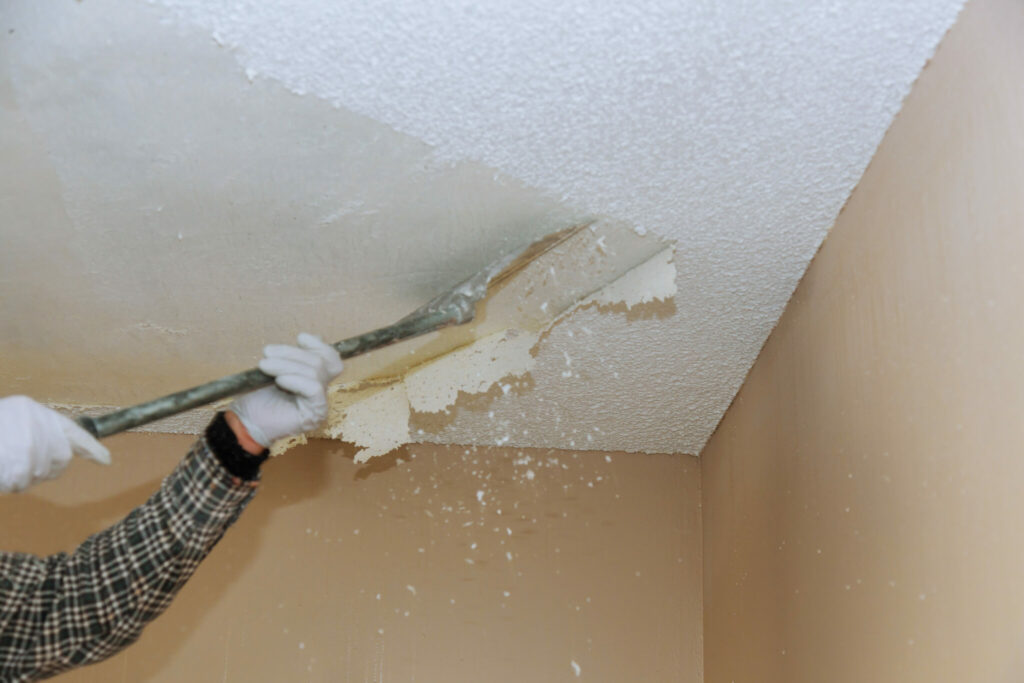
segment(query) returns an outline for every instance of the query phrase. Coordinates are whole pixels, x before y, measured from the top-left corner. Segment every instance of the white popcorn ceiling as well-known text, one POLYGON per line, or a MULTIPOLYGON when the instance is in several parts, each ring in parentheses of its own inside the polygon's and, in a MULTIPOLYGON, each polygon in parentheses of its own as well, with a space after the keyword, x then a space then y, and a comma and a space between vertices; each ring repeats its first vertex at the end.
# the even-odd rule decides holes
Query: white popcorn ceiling
MULTIPOLYGON (((64 209, 51 217, 50 234, 67 236, 66 273, 46 285, 49 299, 68 310, 42 321, 27 299, 7 302, 21 321, 0 323, 10 353, 36 343, 58 355, 61 334, 71 334, 89 359, 121 357, 122 382, 150 391, 144 346, 179 360, 170 376, 202 380, 207 373, 252 359, 248 341, 269 342, 301 325, 341 337, 397 318, 503 249, 585 214, 606 215, 675 241, 678 291, 673 309, 641 313, 578 311, 543 339, 530 387, 491 396, 487 406, 457 406, 446 424, 419 437, 444 442, 512 445, 699 454, 921 69, 960 10, 961 0, 686 2, 455 2, 450 0, 356 1, 99 0, 50 4, 13 0, 0 20, 10 24, 5 57, 12 103, 0 123, 33 131, 14 161, 0 161, 15 215, 42 216, 33 198, 14 191, 22 159, 46 159, 64 209), (213 291, 231 297, 232 307, 203 310, 213 291), (231 264, 213 255, 212 246, 233 250, 231 264)), ((146 398, 79 379, 67 389, 0 368, 7 389, 38 390, 57 402, 104 403, 146 398)), ((12 248, 0 260, 0 286, 27 285, 34 274, 14 268, 40 247, 12 235, 10 224, 0 227, 12 248)))

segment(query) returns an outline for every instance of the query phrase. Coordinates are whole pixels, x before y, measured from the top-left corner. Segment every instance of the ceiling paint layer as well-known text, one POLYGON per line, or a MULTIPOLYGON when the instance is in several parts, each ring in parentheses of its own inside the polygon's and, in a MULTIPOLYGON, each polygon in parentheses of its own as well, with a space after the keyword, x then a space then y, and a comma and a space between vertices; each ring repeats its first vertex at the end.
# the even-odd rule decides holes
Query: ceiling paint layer
POLYGON ((123 404, 254 363, 264 342, 289 340, 301 328, 339 339, 394 322, 506 251, 580 217, 544 194, 476 163, 436 164, 430 146, 379 123, 313 98, 299 98, 271 81, 248 82, 229 54, 200 32, 167 24, 157 9, 129 0, 94 0, 88 3, 15 3, 5 18, 12 31, 1 44, 0 141, 3 145, 0 180, 5 216, 0 264, 6 311, 0 322, 5 363, 0 366, 6 388, 75 403, 123 404))
POLYGON ((6 213, 0 280, 5 292, 3 387, 66 402, 126 403, 251 364, 262 341, 281 341, 302 327, 340 338, 393 321, 501 252, 586 214, 604 214, 676 241, 677 294, 674 303, 635 313, 585 308, 549 331, 538 350, 530 391, 493 396, 486 410, 457 408, 448 424, 423 438, 493 444, 496 424, 513 425, 510 444, 699 453, 921 68, 960 8, 960 0, 883 2, 621 3, 319 2, 97 0, 50 4, 14 0, 5 7, 0 86, 0 193, 6 213))

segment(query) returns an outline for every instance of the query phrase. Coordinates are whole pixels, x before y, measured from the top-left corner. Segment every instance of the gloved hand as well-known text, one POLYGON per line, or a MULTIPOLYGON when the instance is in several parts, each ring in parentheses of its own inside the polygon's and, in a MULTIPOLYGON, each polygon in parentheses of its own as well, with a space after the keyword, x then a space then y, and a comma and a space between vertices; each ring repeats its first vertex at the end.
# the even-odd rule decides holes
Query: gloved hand
POLYGON ((258 364, 259 369, 275 378, 277 384, 244 395, 233 402, 229 409, 236 414, 252 438, 262 446, 269 447, 278 439, 312 430, 326 418, 328 409, 326 387, 342 370, 343 364, 337 351, 318 337, 307 333, 298 335, 298 346, 269 345, 264 348, 264 357, 258 364))
POLYGON ((68 418, 24 396, 11 396, 0 400, 0 492, 20 491, 40 480, 55 478, 65 469, 74 453, 102 464, 110 464, 110 453, 92 435, 68 418))

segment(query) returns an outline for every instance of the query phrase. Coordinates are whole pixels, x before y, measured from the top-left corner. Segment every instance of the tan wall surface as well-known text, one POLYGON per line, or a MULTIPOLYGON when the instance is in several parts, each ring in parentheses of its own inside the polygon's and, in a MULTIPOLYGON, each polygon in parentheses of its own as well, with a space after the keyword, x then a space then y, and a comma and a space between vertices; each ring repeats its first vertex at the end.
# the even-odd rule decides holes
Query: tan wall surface
POLYGON ((1013 0, 972 0, 922 75, 703 457, 706 680, 710 683, 938 681, 1024 681, 1024 167, 1024 4, 1013 0))
MULTIPOLYGON (((136 645, 109 661, 66 676, 67 681, 437 681, 700 681, 701 593, 699 464, 693 457, 415 446, 361 468, 352 463, 350 453, 336 442, 315 442, 268 463, 261 492, 164 615, 150 626, 136 645), (570 662, 581 666, 578 679, 570 662)), ((183 436, 131 434, 110 440, 116 463, 109 469, 75 462, 65 476, 22 495, 0 497, 4 549, 46 553, 68 549, 141 503, 182 455, 191 440, 183 436)))

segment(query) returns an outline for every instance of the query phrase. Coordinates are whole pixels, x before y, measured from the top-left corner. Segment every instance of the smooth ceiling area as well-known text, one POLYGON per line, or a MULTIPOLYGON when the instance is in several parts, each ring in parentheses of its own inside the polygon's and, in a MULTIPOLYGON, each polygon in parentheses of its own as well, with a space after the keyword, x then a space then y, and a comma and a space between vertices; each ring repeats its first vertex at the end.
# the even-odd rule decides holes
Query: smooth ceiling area
POLYGON ((708 2, 469 3, 446 0, 371 3, 294 0, 275 2, 92 0, 9 0, 0 11, 0 391, 83 405, 124 405, 251 365, 265 342, 286 340, 303 328, 336 340, 393 321, 499 254, 584 216, 604 215, 676 242, 677 293, 673 305, 630 311, 584 309, 558 325, 539 343, 536 367, 525 386, 455 408, 446 425, 419 438, 456 443, 492 443, 497 425, 509 445, 699 454, 917 76, 962 5, 960 0, 917 0, 874 3, 761 1, 737 5, 708 2))

